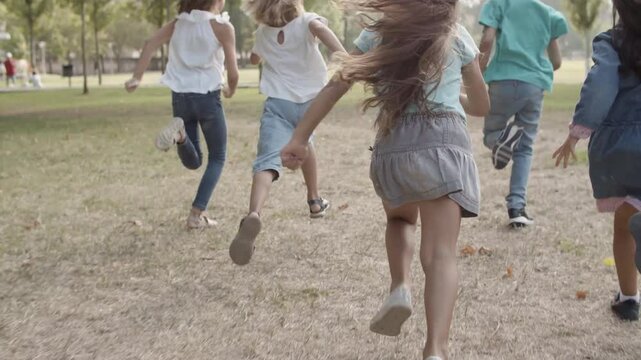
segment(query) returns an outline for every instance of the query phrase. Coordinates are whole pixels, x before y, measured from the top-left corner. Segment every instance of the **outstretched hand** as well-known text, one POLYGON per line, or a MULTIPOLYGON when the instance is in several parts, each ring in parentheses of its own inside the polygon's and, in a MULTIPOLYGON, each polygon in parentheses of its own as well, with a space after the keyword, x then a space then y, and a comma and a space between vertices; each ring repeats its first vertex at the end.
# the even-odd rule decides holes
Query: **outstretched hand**
POLYGON ((577 158, 575 151, 575 147, 579 139, 568 135, 568 136, 564 143, 553 153, 553 158, 556 158, 556 164, 557 168, 563 161, 563 168, 567 168, 570 157, 576 162, 577 158))
POLYGON ((138 87, 140 84, 140 80, 139 80, 135 78, 132 78, 125 83, 125 88, 127 92, 131 93, 135 91, 138 87))
POLYGON ((300 168, 305 161, 308 155, 308 143, 301 143, 291 140, 281 151, 281 159, 283 166, 293 170, 300 168))

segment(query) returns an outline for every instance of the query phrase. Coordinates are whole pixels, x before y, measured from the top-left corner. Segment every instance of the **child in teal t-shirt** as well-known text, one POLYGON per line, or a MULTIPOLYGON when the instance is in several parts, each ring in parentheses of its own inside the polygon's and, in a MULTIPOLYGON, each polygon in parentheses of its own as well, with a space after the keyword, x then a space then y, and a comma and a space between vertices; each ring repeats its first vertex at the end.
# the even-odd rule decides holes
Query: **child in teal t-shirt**
POLYGON ((479 22, 484 28, 480 49, 482 54, 481 65, 491 98, 491 111, 485 119, 484 134, 484 144, 492 150, 492 159, 495 169, 503 169, 513 160, 509 194, 506 198, 510 226, 517 228, 533 225, 533 221, 526 213, 525 208, 527 203, 526 194, 533 153, 533 143, 536 137, 542 106, 544 92, 552 90, 553 72, 561 67, 561 57, 557 39, 568 32, 567 22, 561 13, 538 0, 489 0, 483 5, 479 22), (495 51, 489 66, 490 54, 495 44, 495 51))

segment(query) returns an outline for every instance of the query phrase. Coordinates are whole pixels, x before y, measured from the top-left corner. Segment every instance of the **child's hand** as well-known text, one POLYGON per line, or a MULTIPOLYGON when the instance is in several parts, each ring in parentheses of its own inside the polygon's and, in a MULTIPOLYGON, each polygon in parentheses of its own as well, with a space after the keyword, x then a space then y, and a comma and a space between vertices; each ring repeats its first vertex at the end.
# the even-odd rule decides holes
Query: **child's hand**
POLYGON ((232 98, 235 93, 235 90, 231 90, 228 86, 224 86, 222 90, 223 96, 226 98, 232 98))
POLYGON ((135 91, 138 87, 140 84, 140 80, 132 77, 132 78, 125 83, 125 88, 127 92, 131 93, 135 91))
POLYGON ((308 155, 308 142, 303 143, 296 141, 293 139, 281 150, 281 159, 283 166, 284 166, 292 170, 295 170, 302 166, 308 155))
POLYGON ((577 159, 575 152, 575 148, 577 143, 579 139, 569 135, 563 144, 563 145, 556 150, 553 155, 553 158, 556 158, 556 166, 558 167, 562 161, 563 163, 563 168, 567 168, 570 155, 575 162, 577 159))

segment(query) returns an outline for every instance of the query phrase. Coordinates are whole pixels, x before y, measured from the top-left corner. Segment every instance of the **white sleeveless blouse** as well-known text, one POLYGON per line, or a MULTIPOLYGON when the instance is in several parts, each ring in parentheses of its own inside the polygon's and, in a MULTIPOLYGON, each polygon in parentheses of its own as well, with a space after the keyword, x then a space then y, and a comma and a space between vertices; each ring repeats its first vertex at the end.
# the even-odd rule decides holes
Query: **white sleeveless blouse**
POLYGON ((221 24, 229 22, 229 17, 226 12, 219 16, 207 11, 194 10, 189 13, 181 13, 177 18, 173 35, 170 41, 168 62, 165 73, 161 78, 161 83, 169 87, 173 92, 184 93, 198 93, 203 94, 221 89, 223 85, 223 80, 225 56, 222 45, 216 37, 209 21, 214 20, 221 24))

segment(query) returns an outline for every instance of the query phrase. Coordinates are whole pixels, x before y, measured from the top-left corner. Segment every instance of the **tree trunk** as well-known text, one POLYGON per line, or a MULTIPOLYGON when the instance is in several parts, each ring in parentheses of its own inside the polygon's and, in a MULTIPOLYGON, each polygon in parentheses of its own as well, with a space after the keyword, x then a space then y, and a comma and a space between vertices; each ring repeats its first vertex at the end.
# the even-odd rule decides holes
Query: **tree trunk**
POLYGON ((88 94, 89 92, 87 79, 86 48, 86 30, 85 7, 85 0, 82 0, 81 5, 81 47, 82 57, 83 79, 83 94, 88 94))
POLYGON ((98 78, 99 86, 102 86, 102 76, 101 57, 99 45, 97 21, 98 11, 98 6, 94 3, 93 14, 94 32, 95 52, 95 56, 97 64, 98 72, 98 78))
POLYGON ((590 70, 591 66, 590 59, 591 61, 591 44, 590 33, 586 31, 585 36, 585 48, 586 52, 585 57, 585 76, 586 74, 586 77, 590 70))
POLYGON ((30 65, 31 67, 34 63, 34 23, 33 6, 32 1, 27 1, 28 9, 28 16, 29 38, 29 43, 30 65))

